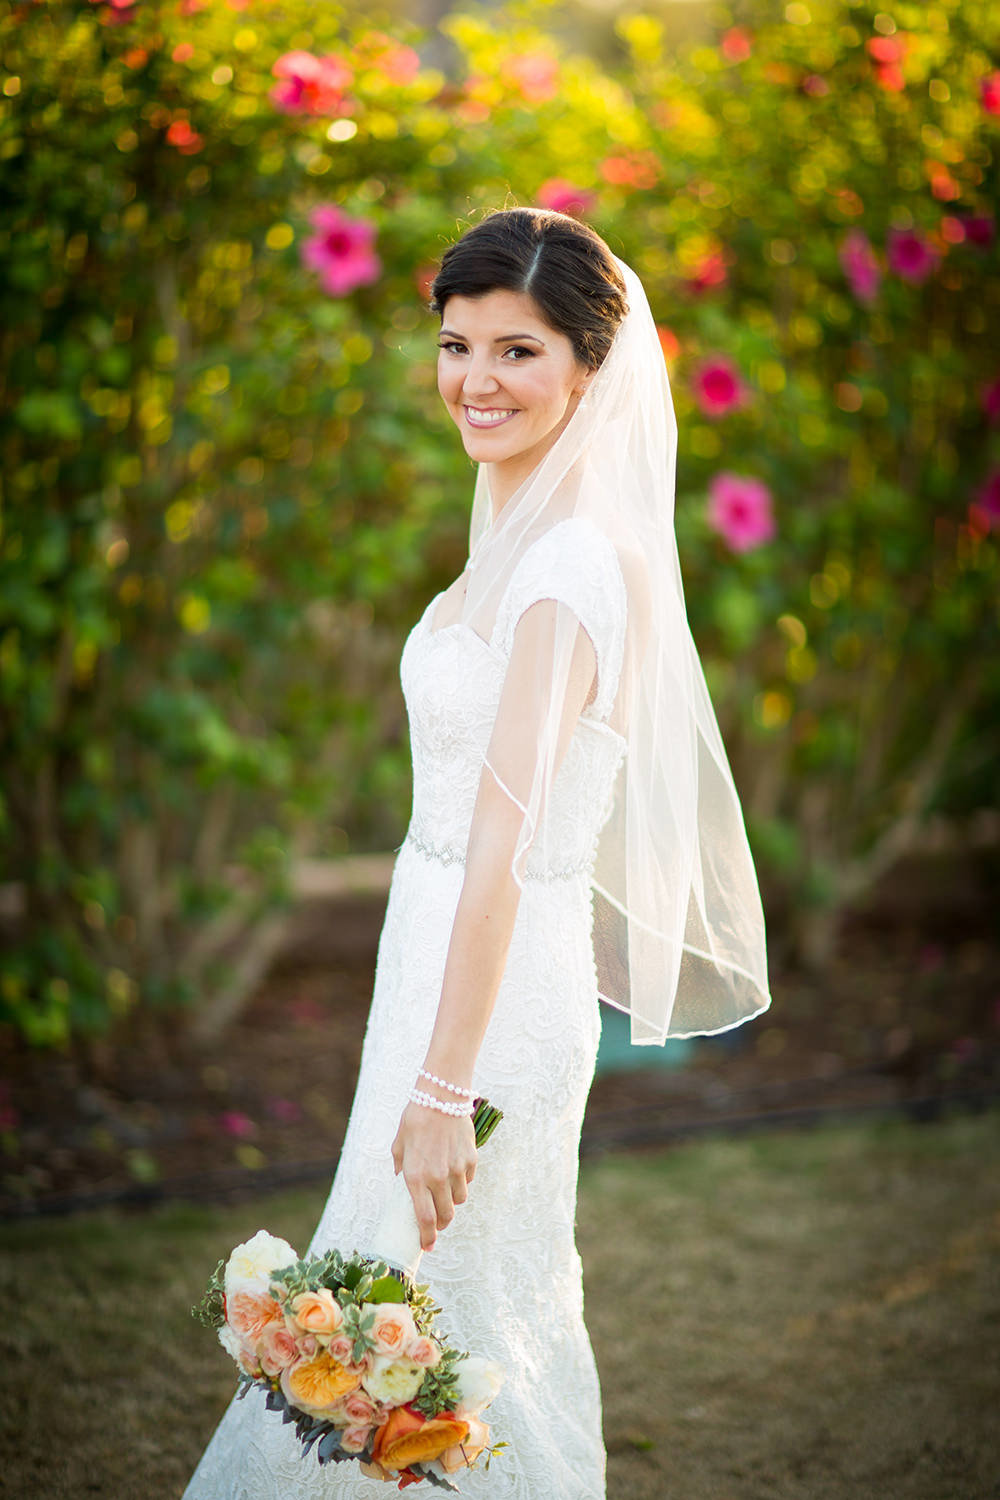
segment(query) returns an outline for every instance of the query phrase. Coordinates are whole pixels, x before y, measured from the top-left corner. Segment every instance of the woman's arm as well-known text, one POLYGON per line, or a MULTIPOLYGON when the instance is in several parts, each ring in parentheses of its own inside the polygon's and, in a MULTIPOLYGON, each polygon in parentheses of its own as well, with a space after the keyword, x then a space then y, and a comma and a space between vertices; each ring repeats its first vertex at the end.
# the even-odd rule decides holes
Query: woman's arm
MULTIPOLYGON (((470 830, 463 885, 455 915, 435 1024, 423 1065, 428 1072, 468 1089, 503 975, 521 893, 510 871, 524 814, 505 787, 526 806, 534 779, 541 731, 552 710, 552 669, 561 605, 545 599, 527 609, 518 623, 487 760, 480 782, 470 830)), ((471 1120, 410 1103, 404 1112, 392 1150, 396 1171, 402 1171, 411 1192, 424 1250, 432 1249, 437 1232, 452 1221, 455 1205, 465 1202, 477 1159, 471 1120)), ((580 714, 591 694, 597 662, 590 636, 577 624, 561 712, 552 777, 561 763, 580 714)), ((421 1077, 418 1087, 450 1103, 457 1098, 421 1077)))

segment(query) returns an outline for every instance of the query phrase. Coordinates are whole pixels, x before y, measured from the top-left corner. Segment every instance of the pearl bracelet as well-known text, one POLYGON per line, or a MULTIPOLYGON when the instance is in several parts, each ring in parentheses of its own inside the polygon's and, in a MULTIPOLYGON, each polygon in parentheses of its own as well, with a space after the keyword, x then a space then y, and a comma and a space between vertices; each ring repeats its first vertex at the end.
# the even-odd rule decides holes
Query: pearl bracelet
POLYGON ((418 1075, 446 1090, 457 1095, 470 1099, 475 1098, 475 1090, 464 1088, 449 1082, 422 1068, 418 1070, 418 1075))
POLYGON ((464 1117, 470 1116, 473 1112, 473 1103, 471 1099, 466 1102, 445 1102, 426 1092, 413 1088, 410 1092, 409 1097, 410 1101, 419 1105, 434 1109, 449 1116, 464 1117))

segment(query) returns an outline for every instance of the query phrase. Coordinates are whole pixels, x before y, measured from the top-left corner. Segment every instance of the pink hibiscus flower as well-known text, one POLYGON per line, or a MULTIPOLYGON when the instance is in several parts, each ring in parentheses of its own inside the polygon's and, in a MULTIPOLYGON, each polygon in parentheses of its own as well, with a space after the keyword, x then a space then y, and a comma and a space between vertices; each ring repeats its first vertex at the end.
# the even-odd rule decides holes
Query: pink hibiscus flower
POLYGON ((353 72, 343 59, 333 55, 318 57, 306 51, 298 50, 281 55, 272 66, 272 74, 280 80, 270 92, 270 99, 278 109, 288 114, 339 115, 350 113, 352 106, 343 93, 353 80, 353 72))
POLYGON ((552 178, 545 181, 538 189, 537 199, 541 207, 574 216, 582 216, 588 214, 596 204, 596 193, 576 187, 567 180, 560 178, 552 178))
POLYGON ((1000 115, 1000 70, 995 70, 980 79, 980 94, 982 107, 990 114, 1000 115))
POLYGON ((970 519, 983 535, 1000 526, 1000 468, 994 468, 984 482, 976 491, 972 502, 969 507, 970 519))
POLYGON ((745 403, 746 391, 736 365, 725 356, 715 356, 703 362, 693 377, 692 384, 693 393, 703 414, 713 419, 721 417, 745 403))
POLYGON ((869 238, 862 229, 854 228, 845 235, 839 250, 840 263, 856 300, 870 305, 877 296, 881 279, 881 271, 869 238))
POLYGON ((231 1110, 219 1114, 218 1121, 219 1127, 223 1133, 237 1139, 245 1139, 256 1134, 256 1126, 251 1118, 239 1111, 231 1110))
POLYGON ((921 284, 935 269, 940 258, 939 253, 919 231, 908 229, 889 229, 887 245, 887 256, 889 267, 895 274, 915 284, 921 284))
POLYGON ((985 214, 963 216, 962 221, 967 239, 971 243, 981 248, 988 248, 992 245, 995 234, 995 220, 992 215, 985 214))
POLYGON ((359 44, 359 49, 371 52, 370 66, 392 85, 404 86, 412 82, 420 70, 420 57, 413 48, 396 42, 390 35, 382 32, 372 32, 365 35, 359 44))
POLYGON ((381 271, 381 263, 373 249, 375 226, 363 220, 351 218, 335 205, 325 205, 314 209, 310 215, 310 221, 316 233, 302 244, 302 261, 318 273, 324 289, 332 296, 344 296, 359 286, 375 282, 381 271))
POLYGON ((981 389, 980 396, 982 408, 991 426, 1000 422, 1000 377, 981 389))
POLYGON ((505 62, 502 72, 504 82, 527 103, 542 103, 554 97, 558 87, 558 64, 552 56, 541 52, 516 54, 505 62))
POLYGON ((770 490, 762 480, 723 470, 714 476, 709 485, 707 515, 709 526, 720 535, 732 551, 742 553, 772 539, 776 533, 770 490))

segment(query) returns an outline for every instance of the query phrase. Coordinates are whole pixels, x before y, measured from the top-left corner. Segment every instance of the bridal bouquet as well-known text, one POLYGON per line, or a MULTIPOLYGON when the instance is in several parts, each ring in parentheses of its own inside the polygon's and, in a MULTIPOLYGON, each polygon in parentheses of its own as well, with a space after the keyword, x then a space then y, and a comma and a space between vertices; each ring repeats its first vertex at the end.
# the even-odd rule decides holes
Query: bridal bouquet
MULTIPOLYGON (((387 1213, 375 1236, 376 1258, 355 1253, 346 1258, 336 1249, 303 1262, 288 1243, 261 1230, 218 1265, 195 1316, 218 1331, 219 1340, 240 1369, 240 1397, 255 1385, 267 1389, 266 1405, 292 1423, 305 1453, 315 1451, 320 1464, 356 1460, 365 1475, 406 1486, 423 1480, 455 1492, 450 1476, 473 1466, 484 1452, 486 1461, 505 1444, 489 1445, 489 1429, 480 1416, 502 1383, 502 1370, 493 1363, 453 1348, 434 1330, 436 1309, 426 1287, 414 1283, 413 1274, 420 1257, 419 1233, 403 1178, 396 1176, 387 1213)), ((479 1099, 473 1117, 478 1147, 492 1133, 502 1114, 479 1099)))

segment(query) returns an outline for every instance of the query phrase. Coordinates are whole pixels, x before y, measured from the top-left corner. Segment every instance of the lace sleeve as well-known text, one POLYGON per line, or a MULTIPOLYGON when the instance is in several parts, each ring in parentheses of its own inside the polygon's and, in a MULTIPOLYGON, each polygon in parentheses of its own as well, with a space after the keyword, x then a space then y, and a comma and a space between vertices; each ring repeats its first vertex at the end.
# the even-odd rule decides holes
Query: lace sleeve
POLYGON ((580 622, 593 644, 598 666, 598 683, 595 697, 585 710, 586 716, 604 721, 611 712, 621 675, 627 618, 626 590, 615 547, 591 521, 575 517, 551 528, 526 552, 515 571, 498 611, 492 643, 510 658, 517 625, 527 609, 541 600, 552 599, 567 606, 580 622))

